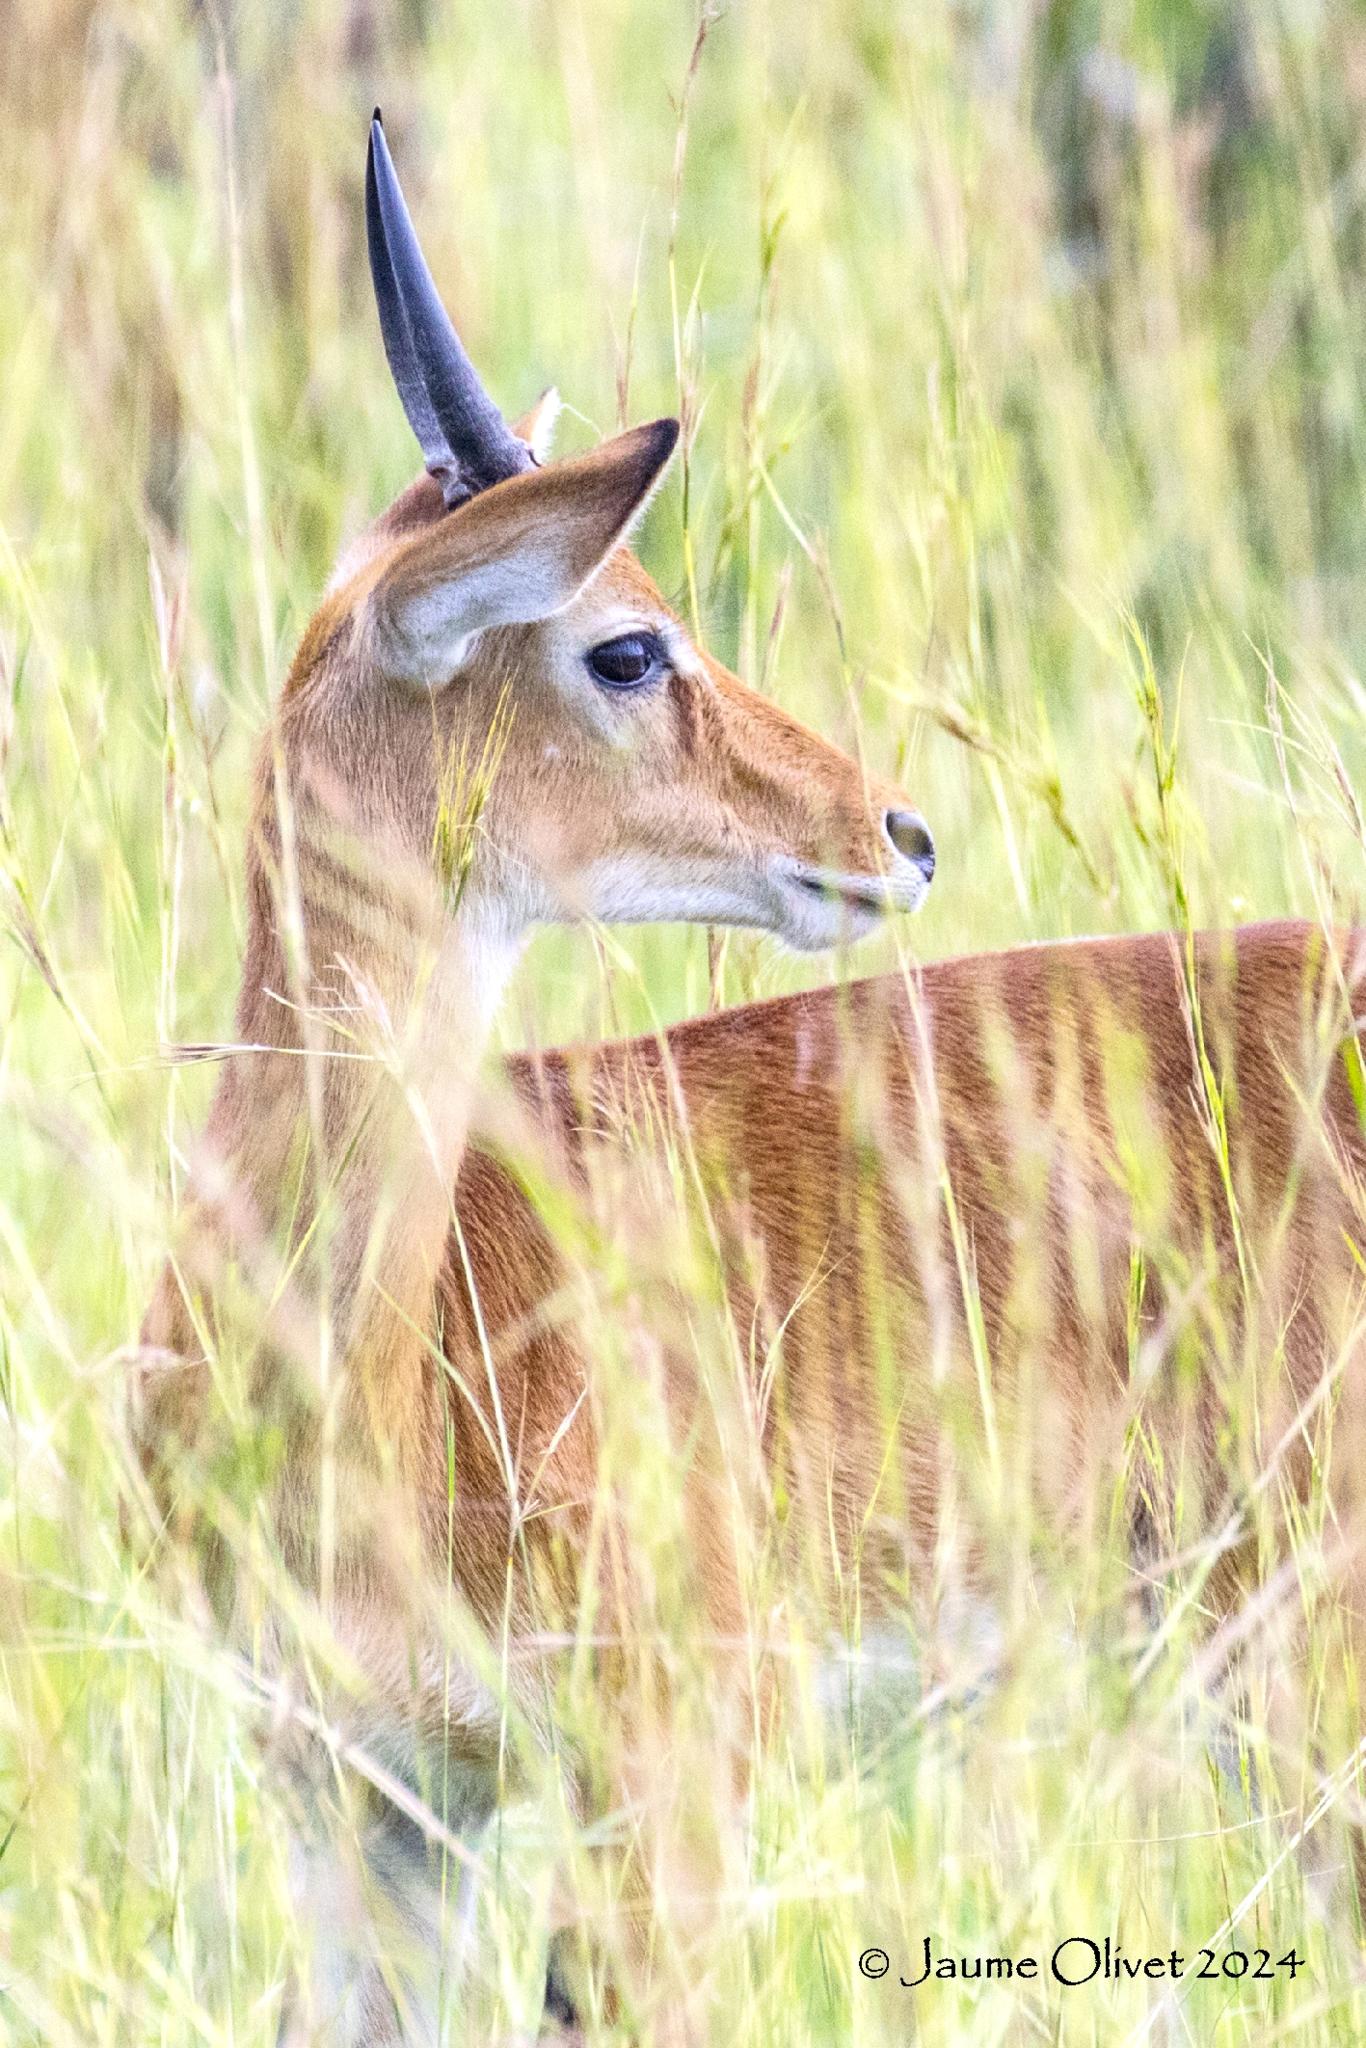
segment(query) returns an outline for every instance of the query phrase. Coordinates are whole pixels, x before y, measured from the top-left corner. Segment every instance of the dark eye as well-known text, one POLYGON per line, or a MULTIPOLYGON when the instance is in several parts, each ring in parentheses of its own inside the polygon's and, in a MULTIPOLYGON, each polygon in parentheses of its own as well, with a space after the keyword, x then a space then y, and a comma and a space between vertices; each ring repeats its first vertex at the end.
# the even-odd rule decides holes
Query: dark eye
POLYGON ((651 678, 666 661, 664 646, 655 634, 631 633, 601 644, 588 652, 586 661, 595 679, 607 687, 615 689, 631 689, 639 687, 651 678))

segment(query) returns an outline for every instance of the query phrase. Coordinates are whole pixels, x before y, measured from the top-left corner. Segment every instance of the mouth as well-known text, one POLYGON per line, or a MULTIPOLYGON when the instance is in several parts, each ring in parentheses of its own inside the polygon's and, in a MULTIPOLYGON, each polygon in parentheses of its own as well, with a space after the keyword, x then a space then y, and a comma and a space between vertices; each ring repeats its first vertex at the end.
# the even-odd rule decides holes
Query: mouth
POLYGON ((887 914, 915 912, 923 901, 930 883, 925 875, 863 875, 816 867, 786 858, 775 863, 773 873, 785 910, 783 937, 803 950, 818 950, 841 941, 865 937, 887 914))

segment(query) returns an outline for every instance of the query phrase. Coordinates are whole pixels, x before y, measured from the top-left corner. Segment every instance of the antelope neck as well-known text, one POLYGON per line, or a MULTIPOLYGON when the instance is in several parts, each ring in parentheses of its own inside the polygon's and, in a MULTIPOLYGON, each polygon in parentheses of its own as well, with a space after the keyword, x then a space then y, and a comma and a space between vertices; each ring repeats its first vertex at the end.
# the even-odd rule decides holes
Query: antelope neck
POLYGON ((500 999, 521 949, 521 938, 477 902, 430 932, 424 946, 395 941, 394 925, 334 916, 309 932, 311 987, 302 1005, 281 1000, 289 986, 278 927, 253 925, 238 1012, 240 1037, 259 1049, 229 1063, 211 1121, 212 1142, 243 1215, 295 1247, 292 1290, 296 1330, 311 1330, 303 1348, 323 1385, 342 1375, 348 1407, 360 1402, 366 1434, 391 1440, 403 1466, 405 1418, 419 1415, 434 1288, 447 1243, 456 1175, 465 1143, 474 1081, 500 999))

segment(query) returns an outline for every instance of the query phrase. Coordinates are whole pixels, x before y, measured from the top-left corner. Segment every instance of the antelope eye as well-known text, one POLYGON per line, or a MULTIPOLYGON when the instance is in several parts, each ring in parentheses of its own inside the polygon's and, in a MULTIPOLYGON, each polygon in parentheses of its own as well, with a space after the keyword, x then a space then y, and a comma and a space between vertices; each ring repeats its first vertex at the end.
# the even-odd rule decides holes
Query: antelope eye
POLYGON ((657 636, 649 633, 631 633, 606 642, 589 651, 585 658, 591 673, 598 682, 609 688, 622 690, 638 688, 656 674, 667 660, 663 644, 657 636))

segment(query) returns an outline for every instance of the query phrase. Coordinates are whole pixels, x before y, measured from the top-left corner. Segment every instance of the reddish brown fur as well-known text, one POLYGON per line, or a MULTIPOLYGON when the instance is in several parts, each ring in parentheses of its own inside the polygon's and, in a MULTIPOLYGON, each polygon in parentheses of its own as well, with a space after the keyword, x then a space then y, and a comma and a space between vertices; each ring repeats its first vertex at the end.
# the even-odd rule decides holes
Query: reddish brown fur
MULTIPOLYGON (((441 1725, 440 1699, 412 1700, 405 1641, 428 1598, 411 1550, 421 1531, 444 1558, 448 1535, 444 1472, 447 1385, 427 1347, 476 1053, 486 1028, 462 960, 445 969, 448 917, 434 860, 445 763, 475 764, 508 699, 515 709, 477 828, 477 855, 457 924, 479 925, 485 877, 511 847, 517 872, 546 858, 571 879, 596 858, 766 858, 769 850, 875 875, 886 857, 880 817, 902 798, 707 658, 642 707, 629 754, 591 745, 540 668, 579 612, 671 618, 651 581, 624 548, 612 553, 581 600, 546 623, 487 631, 455 686, 421 691, 384 677, 389 617, 403 602, 496 560, 525 528, 528 493, 588 573, 597 535, 617 529, 661 459, 651 429, 588 456, 489 491, 449 517, 429 483, 410 489, 352 552, 304 637, 260 757, 248 859, 248 941, 236 1021, 239 1042, 256 1049, 228 1061, 210 1113, 193 1201, 144 1329, 155 1364, 141 1382, 141 1424, 151 1461, 166 1475, 187 1455, 212 1464, 243 1396, 256 1425, 279 1424, 286 1448, 272 1512, 294 1570, 342 1602, 334 1623, 396 1713, 441 1725), (334 1557, 319 1556, 320 1475, 328 1442, 339 1472, 334 1557), (245 1360, 248 1379, 224 1410, 206 1353, 245 1360), (319 1346, 317 1301, 330 1287, 333 1356, 319 1346), (316 1225, 325 1189, 334 1213, 330 1255, 316 1225), (386 1046, 408 1033, 402 1074, 388 1070, 386 1046), (419 1131, 410 1109, 412 1088, 422 1095, 431 1132, 419 1131), (382 1285, 362 1286, 368 1255, 382 1285)), ((472 1438, 461 1453, 472 1522, 456 1574, 484 1613, 502 1573, 509 1528, 505 1485, 482 1470, 488 1447, 472 1438)), ((593 1483, 576 1434, 555 1457, 553 1481, 583 1501, 593 1483)), ((525 1454, 561 1392, 547 1379, 528 1414, 525 1454)), ((536 1235, 531 1218, 508 1258, 520 1265, 536 1235)), ((201 1486, 176 1490, 189 1515, 201 1486)))
MULTIPOLYGON (((1161 1554, 1215 1525, 1254 1475, 1225 1469, 1216 1442, 1239 1389, 1237 1362, 1284 1338, 1283 1369, 1256 1374, 1262 1441, 1273 1447, 1352 1328, 1363 1148, 1347 1057, 1356 947, 1286 923, 1200 939, 1188 977, 1179 944, 1164 936, 1021 950, 727 1012, 652 1039, 510 1063, 531 1153, 589 1201, 601 1158, 680 1141, 705 1189, 755 1403, 774 1332, 783 1344, 755 1424, 762 1461, 750 1498, 760 1520, 781 1478, 792 1544, 832 1529, 831 1599, 857 1575, 872 1599, 928 1599, 954 1512, 987 1486, 990 1440, 1023 1459, 1040 1526, 1073 1543, 1099 1537, 1097 1472, 1124 1475, 1129 1536, 1161 1554), (1227 1102, 1233 1202, 1219 1173, 1197 1031, 1227 1102), (994 1411, 987 1417, 965 1301, 986 1331, 994 1411), (1127 1454, 1126 1433, 1140 1414, 1162 1455, 1127 1454), (1194 1332, 1199 1370, 1178 1369, 1181 1331, 1194 1332), (1241 1284, 1235 1209, 1252 1280, 1241 1284), (1153 1343, 1135 1380, 1133 1341, 1153 1343)), ((447 913, 435 864, 443 761, 488 737, 508 686, 517 711, 482 819, 464 917, 475 919, 490 849, 556 855, 572 876, 597 857, 728 855, 750 844, 874 874, 884 854, 876 821, 896 792, 870 789, 854 764, 708 660, 658 694, 623 770, 565 727, 564 702, 539 679, 558 621, 488 632, 457 687, 416 692, 385 680, 392 608, 504 548, 534 480, 519 478, 444 519, 434 485, 416 485, 373 530, 306 632, 259 766, 238 1036, 264 1050, 229 1062, 210 1119, 200 1191, 145 1333, 163 1361, 143 1385, 148 1455, 166 1471, 222 1442, 201 1331, 245 1335, 250 1410, 283 1425, 275 1514, 295 1570, 320 1588, 383 1709, 427 1737, 442 1734, 445 1693, 410 1657, 451 1580, 490 1629, 574 1623, 598 1473, 592 1355, 557 1301, 564 1256, 505 1156, 487 1142, 466 1150, 470 1023, 461 974, 442 975, 447 913), (404 1089, 383 1064, 339 1060, 330 1002, 370 990, 345 1027, 374 1048, 385 1020, 414 1023, 409 1075, 431 1118, 419 1142, 404 1089), (311 1235, 327 1182, 338 1210, 332 1267, 339 1395, 319 1379, 313 1308, 328 1262, 311 1235), (334 1577, 318 1554, 318 1465, 330 1415, 342 1480, 334 1577), (232 1267, 248 1269, 247 1308, 224 1309, 232 1267), (292 794, 297 860, 277 805, 282 768, 292 794), (382 1291, 361 1286, 363 1256, 378 1245, 382 1291), (307 955, 290 959, 290 892, 307 955), (451 1184, 474 1291, 450 1227, 451 1184), (497 1368, 497 1410, 487 1380, 480 1322, 497 1368)), ((718 1505, 719 1426, 701 1426, 687 1479, 699 1594, 722 1635, 735 1630, 743 1538, 718 1505)), ((586 562, 644 485, 589 456, 562 490, 586 562)), ((668 614, 638 564, 616 551, 579 602, 668 614)), ((693 1361, 670 1346, 670 1397, 689 1426, 707 1406, 693 1361)), ((608 1550, 601 1593, 623 1632, 631 1624, 631 1563, 608 1550)), ((1284 1470, 1302 1490, 1317 1423, 1285 1452, 1284 1470)), ((1335 1465, 1345 1528, 1357 1512, 1355 1465, 1335 1465)), ((1344 1431, 1360 1434, 1355 1375, 1348 1375, 1344 1431)))
MULTIPOLYGON (((946 1454, 938 1408, 961 1395, 967 1366, 960 1271, 935 1168, 942 1155, 963 1241, 970 1246, 1002 1415, 1012 1412, 1012 1360, 1029 1360, 1031 1412, 1018 1419, 1039 1453, 1039 1505, 1055 1532, 1086 1503, 1098 1469, 1120 1470, 1125 1430, 1139 1411, 1158 1422, 1170 1455, 1194 1431, 1208 1496, 1204 1526, 1214 1528, 1248 1475, 1221 1470, 1212 1446, 1223 1402, 1233 1396, 1248 1308, 1201 1075, 1180 944, 1160 934, 943 961, 916 974, 731 1010, 651 1039, 511 1062, 511 1077, 539 1133, 587 1184, 585 1154, 618 1143, 623 1103, 640 1128, 687 1128, 726 1241, 744 1249, 730 1276, 748 1328, 756 1268, 765 1275, 762 1327, 783 1332, 781 1374, 765 1445, 820 1525, 832 1500, 848 1557, 876 1533, 877 1577, 902 1560, 913 1587, 935 1551, 946 1454), (1127 1119, 1150 1114, 1170 1184, 1138 1214, 1116 1140, 1111 1098, 1127 1119), (867 1326, 876 1300, 901 1357, 899 1493, 886 1497, 888 1411, 879 1394, 867 1326), (1135 1251, 1149 1261, 1137 1334, 1142 1342, 1171 1322, 1166 1369, 1134 1387, 1125 1312, 1135 1251), (1181 1391, 1169 1350, 1181 1334, 1223 1325, 1201 1383, 1181 1391), (1104 1072, 1104 1038, 1141 1048, 1146 1071, 1132 1089, 1104 1072), (1096 1269, 1082 1301, 1063 1209, 1063 1177, 1074 1182, 1071 1212, 1096 1269)), ((1194 955, 1202 1032, 1225 1089, 1236 1208, 1258 1275, 1251 1291, 1262 1345, 1287 1332, 1264 1436, 1273 1445, 1354 1324, 1364 1146, 1342 1043, 1350 1018, 1338 978, 1353 957, 1331 958, 1317 927, 1282 923, 1200 938, 1194 955)), ((592 1480, 586 1419, 544 1468, 544 1453, 592 1372, 571 1325, 539 1315, 562 1281, 554 1247, 514 1173, 477 1144, 462 1163, 456 1206, 505 1410, 514 1414, 543 1498, 571 1502, 592 1480)), ((449 1256, 440 1281, 447 1346, 469 1382, 474 1343, 470 1294, 460 1262, 449 1256)), ((1151 1540, 1174 1547, 1165 1482, 1139 1465, 1130 1488, 1151 1540)), ((480 1432, 469 1417, 456 1423, 465 1470, 478 1470, 480 1432)), ((490 1471, 470 1488, 504 1514, 502 1485, 490 1471)), ((907 1592, 907 1573, 897 1568, 881 1591, 907 1592)), ((488 1596, 476 1566, 468 1590, 488 1596)))

